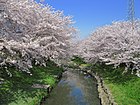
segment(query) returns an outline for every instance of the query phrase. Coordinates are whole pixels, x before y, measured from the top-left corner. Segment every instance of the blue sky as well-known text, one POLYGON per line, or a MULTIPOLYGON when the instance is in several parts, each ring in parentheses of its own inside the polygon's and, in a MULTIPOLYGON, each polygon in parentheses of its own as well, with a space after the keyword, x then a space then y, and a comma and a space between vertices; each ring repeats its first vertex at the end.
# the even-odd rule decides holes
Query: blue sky
MULTIPOLYGON (((73 25, 76 27, 80 30, 79 34, 81 39, 83 39, 87 37, 93 31, 97 28, 104 25, 112 23, 112 21, 125 20, 127 19, 128 7, 128 0, 45 0, 44 3, 45 5, 46 3, 50 5, 57 10, 63 10, 65 15, 68 15, 73 16, 73 19, 76 23, 73 25)), ((140 0, 135 0, 135 14, 136 18, 140 18, 140 0)), ((40 0, 35 0, 38 1, 40 0)))

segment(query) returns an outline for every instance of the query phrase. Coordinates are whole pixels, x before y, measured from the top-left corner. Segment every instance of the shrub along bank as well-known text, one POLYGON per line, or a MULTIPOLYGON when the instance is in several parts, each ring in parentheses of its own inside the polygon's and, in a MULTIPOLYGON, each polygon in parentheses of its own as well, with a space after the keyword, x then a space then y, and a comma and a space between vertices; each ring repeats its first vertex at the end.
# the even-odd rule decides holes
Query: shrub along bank
POLYGON ((10 77, 6 72, 5 74, 5 70, 0 70, 0 78, 1 82, 0 87, 0 105, 35 105, 39 104, 43 97, 48 95, 48 90, 43 86, 48 86, 53 87, 56 83, 58 79, 57 76, 61 75, 62 71, 63 71, 62 67, 57 66, 54 62, 50 61, 48 61, 46 67, 36 66, 34 66, 31 70, 31 74, 27 74, 26 72, 15 70, 15 68, 6 68, 10 71, 12 71, 12 77, 10 77), (38 87, 33 87, 37 85, 38 87))

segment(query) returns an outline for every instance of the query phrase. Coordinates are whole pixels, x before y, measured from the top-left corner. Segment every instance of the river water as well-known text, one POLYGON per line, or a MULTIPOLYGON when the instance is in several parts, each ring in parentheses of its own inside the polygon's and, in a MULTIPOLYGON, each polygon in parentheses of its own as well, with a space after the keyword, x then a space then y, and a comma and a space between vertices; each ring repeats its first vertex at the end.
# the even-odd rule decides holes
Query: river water
POLYGON ((82 73, 80 72, 82 71, 73 70, 69 70, 65 72, 64 72, 61 80, 58 84, 53 90, 49 97, 44 103, 43 105, 100 105, 100 100, 98 96, 97 88, 96 84, 97 85, 95 78, 94 78, 89 75, 82 73))

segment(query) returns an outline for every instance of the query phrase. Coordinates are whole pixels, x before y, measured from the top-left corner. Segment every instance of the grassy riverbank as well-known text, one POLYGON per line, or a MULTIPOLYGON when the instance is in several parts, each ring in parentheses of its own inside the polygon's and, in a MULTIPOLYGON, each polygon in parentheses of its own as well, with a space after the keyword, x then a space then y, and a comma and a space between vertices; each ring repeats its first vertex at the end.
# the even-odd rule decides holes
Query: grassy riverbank
POLYGON ((77 67, 84 69, 84 68, 88 70, 89 69, 90 69, 94 72, 99 73, 97 74, 101 76, 101 78, 102 76, 105 82, 105 84, 109 89, 111 93, 114 98, 115 102, 119 105, 140 105, 140 78, 134 75, 130 75, 132 74, 128 72, 127 73, 123 73, 124 69, 124 67, 122 67, 116 68, 116 69, 111 66, 107 66, 103 64, 97 64, 93 65, 85 63, 81 63, 84 61, 80 61, 81 59, 77 59, 77 57, 75 61, 75 59, 71 60, 74 62, 70 65, 72 66, 73 64, 76 68, 77 67), (79 62, 77 61, 79 60, 79 62))
POLYGON ((36 66, 31 69, 32 76, 26 73, 19 71, 14 70, 14 68, 8 68, 10 72, 11 70, 12 72, 12 77, 9 77, 2 69, 0 72, 0 79, 3 80, 2 84, 0 84, 0 105, 36 105, 41 101, 42 97, 47 96, 47 90, 42 88, 32 88, 33 84, 48 85, 53 86, 56 84, 57 80, 56 76, 60 75, 61 74, 63 70, 62 68, 57 66, 54 62, 48 61, 47 66, 45 67, 36 66))
POLYGON ((132 75, 129 73, 124 73, 123 75, 123 72, 124 68, 122 67, 114 69, 113 67, 109 66, 102 65, 98 64, 95 65, 93 65, 92 70, 96 72, 102 77, 103 77, 104 80, 107 87, 108 87, 112 94, 116 103, 119 105, 140 105, 140 78, 136 77, 138 76, 132 75))
POLYGON ((129 81, 124 84, 119 84, 113 83, 109 81, 106 81, 106 83, 110 90, 113 95, 113 96, 115 100, 118 104, 119 105, 140 105, 140 79, 136 78, 133 78, 135 79, 129 81))

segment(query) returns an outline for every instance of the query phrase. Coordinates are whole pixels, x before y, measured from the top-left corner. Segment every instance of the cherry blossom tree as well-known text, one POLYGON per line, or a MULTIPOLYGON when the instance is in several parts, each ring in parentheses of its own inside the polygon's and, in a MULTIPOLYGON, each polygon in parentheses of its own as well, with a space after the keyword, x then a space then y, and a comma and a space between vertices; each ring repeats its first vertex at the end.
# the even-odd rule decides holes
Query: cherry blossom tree
POLYGON ((135 21, 134 26, 133 28, 131 22, 127 21, 123 21, 125 22, 115 22, 110 25, 104 26, 100 28, 99 28, 94 32, 92 33, 90 37, 83 41, 77 46, 82 50, 77 50, 80 55, 88 61, 90 62, 94 62, 94 63, 98 61, 101 62, 103 62, 108 65, 113 65, 116 67, 122 65, 120 64, 125 64, 125 72, 129 69, 131 69, 133 74, 134 69, 135 70, 137 70, 137 75, 139 75, 140 69, 140 21, 135 21))
POLYGON ((30 73, 28 68, 32 68, 32 64, 46 65, 47 58, 56 61, 61 60, 62 58, 67 56, 69 47, 70 47, 71 43, 72 40, 76 32, 76 29, 72 26, 73 22, 71 17, 69 16, 64 16, 62 11, 57 10, 59 11, 54 10, 51 6, 39 4, 32 0, 1 0, 0 3, 0 64, 3 69, 3 67, 7 68, 9 65, 14 66, 23 71, 30 73))

